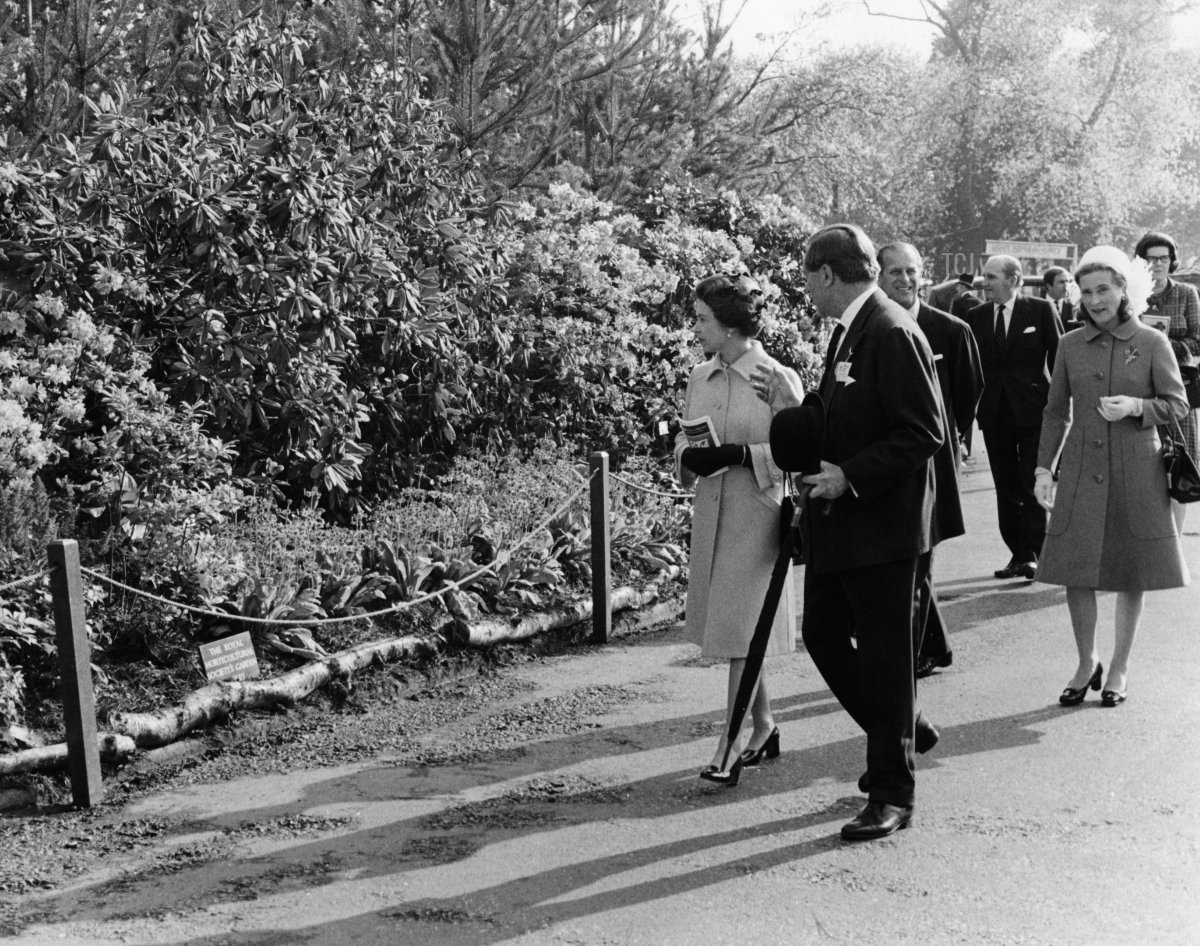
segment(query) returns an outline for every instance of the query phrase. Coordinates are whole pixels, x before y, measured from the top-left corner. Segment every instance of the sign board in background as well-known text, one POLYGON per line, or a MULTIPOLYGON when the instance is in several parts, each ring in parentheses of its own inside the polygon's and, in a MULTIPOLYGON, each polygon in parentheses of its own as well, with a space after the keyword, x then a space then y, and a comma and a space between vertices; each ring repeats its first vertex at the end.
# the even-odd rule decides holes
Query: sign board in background
POLYGON ((227 680, 238 680, 258 677, 260 672, 253 644, 249 632, 243 632, 199 645, 199 651, 206 678, 210 681, 227 680))
POLYGON ((990 255, 1007 255, 1022 259, 1055 260, 1068 260, 1075 261, 1077 257, 1077 246, 1073 244, 1065 244, 1038 242, 999 240, 987 240, 985 244, 985 252, 990 255))

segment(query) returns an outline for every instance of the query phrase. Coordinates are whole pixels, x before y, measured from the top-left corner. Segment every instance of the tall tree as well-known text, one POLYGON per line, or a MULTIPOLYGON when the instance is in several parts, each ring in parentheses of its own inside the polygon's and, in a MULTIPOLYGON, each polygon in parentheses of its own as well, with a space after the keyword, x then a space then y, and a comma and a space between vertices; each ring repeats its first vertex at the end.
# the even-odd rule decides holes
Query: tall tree
POLYGON ((941 183, 939 199, 925 224, 940 249, 979 252, 986 238, 1025 237, 1083 243, 1129 239, 1143 210, 1173 188, 1189 189, 1197 171, 1185 152, 1193 134, 1188 118, 1197 97, 1189 76, 1195 71, 1194 57, 1170 47, 1170 17, 1194 6, 1186 0, 1166 5, 1136 5, 1114 0, 1063 0, 1048 19, 1044 5, 1032 0, 921 0, 915 17, 888 13, 869 0, 865 6, 873 15, 927 23, 937 34, 932 57, 925 70, 921 130, 926 136, 926 157, 941 183))

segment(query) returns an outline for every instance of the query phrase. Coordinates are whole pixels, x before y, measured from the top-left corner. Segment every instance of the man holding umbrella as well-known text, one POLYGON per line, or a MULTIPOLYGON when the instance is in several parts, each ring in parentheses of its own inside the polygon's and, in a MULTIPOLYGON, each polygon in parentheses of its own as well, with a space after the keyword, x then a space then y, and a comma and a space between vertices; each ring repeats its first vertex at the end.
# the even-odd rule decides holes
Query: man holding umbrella
MULTIPOLYGON (((833 694, 867 734, 867 771, 860 782, 870 797, 865 809, 841 829, 845 840, 882 838, 910 824, 915 796, 914 751, 927 752, 938 740, 938 730, 916 712, 913 668, 914 604, 924 554, 930 550, 934 489, 932 458, 945 438, 932 353, 914 320, 877 288, 875 248, 857 226, 833 225, 822 228, 809 241, 804 260, 808 292, 822 317, 836 322, 819 391, 826 410, 819 472, 801 478, 810 488, 803 522, 806 558, 802 636, 809 653, 833 694)), ((788 470, 789 458, 774 445, 786 443, 797 415, 785 408, 773 419, 771 441, 777 465, 788 470)), ((770 396, 776 386, 768 376, 757 381, 758 396, 770 396)))

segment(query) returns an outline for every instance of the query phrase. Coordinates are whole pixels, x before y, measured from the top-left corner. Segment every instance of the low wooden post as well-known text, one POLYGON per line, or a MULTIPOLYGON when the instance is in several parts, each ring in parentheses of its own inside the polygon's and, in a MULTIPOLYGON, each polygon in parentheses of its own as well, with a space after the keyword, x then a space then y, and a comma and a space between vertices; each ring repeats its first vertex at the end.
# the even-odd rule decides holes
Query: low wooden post
POLYGON ((606 643, 610 640, 612 625, 610 535, 611 509, 609 475, 609 458, 606 451, 592 453, 589 458, 590 490, 591 559, 592 579, 593 631, 591 640, 595 643, 606 643))
POLYGON ((48 558, 52 571, 50 578, 61 680, 61 689, 68 755, 68 770, 74 803, 79 807, 90 807, 102 800, 103 788, 98 747, 94 692, 91 674, 90 647, 86 631, 84 598, 77 543, 73 540, 56 540, 48 545, 48 558))

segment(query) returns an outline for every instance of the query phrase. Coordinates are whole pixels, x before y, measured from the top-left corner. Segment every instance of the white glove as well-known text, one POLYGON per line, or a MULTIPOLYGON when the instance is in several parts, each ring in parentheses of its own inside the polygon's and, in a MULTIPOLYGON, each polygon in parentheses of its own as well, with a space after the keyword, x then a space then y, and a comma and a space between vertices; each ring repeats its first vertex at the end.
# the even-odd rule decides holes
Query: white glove
POLYGON ((1101 397, 1097 410, 1106 421, 1113 422, 1129 416, 1142 416, 1142 400, 1135 397, 1120 395, 1106 397, 1101 397))
POLYGON ((1056 489, 1056 484, 1051 473, 1043 472, 1036 475, 1034 491, 1035 498, 1042 507, 1050 511, 1053 507, 1056 489))

